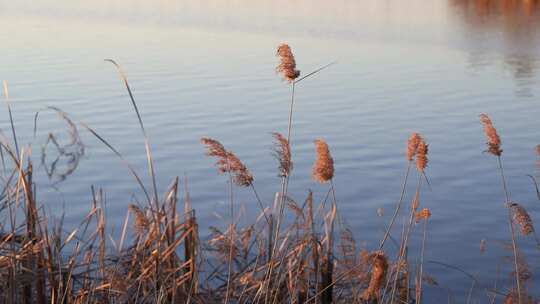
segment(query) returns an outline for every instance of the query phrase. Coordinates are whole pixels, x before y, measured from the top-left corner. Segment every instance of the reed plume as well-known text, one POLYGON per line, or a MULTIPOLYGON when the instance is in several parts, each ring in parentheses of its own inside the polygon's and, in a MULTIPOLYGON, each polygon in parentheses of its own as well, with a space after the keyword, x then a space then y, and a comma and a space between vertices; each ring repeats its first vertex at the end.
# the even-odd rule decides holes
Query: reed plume
POLYGON ((521 234, 524 235, 528 235, 533 232, 534 232, 534 227, 531 218, 528 213, 524 207, 517 203, 514 202, 509 204, 510 209, 511 207, 512 213, 512 219, 514 223, 520 227, 521 234))
POLYGON ((410 136, 408 140, 407 147, 406 156, 407 160, 412 161, 417 152, 418 146, 421 140, 422 140, 421 136, 417 133, 413 132, 410 136))
POLYGON ((423 138, 420 137, 417 148, 416 155, 416 162, 417 170, 421 172, 423 172, 427 166, 428 161, 427 157, 428 151, 428 146, 423 138))
POLYGON ((415 213, 415 218, 417 222, 421 221, 422 220, 427 220, 431 215, 431 213, 429 209, 427 208, 423 208, 422 210, 415 213))
POLYGON ((136 234, 136 235, 140 236, 144 234, 148 229, 149 227, 149 223, 148 219, 144 213, 137 205, 131 204, 129 205, 129 209, 133 214, 135 219, 134 221, 133 228, 136 234))
POLYGON ((372 269, 371 277, 368 286, 368 288, 363 291, 361 295, 361 298, 368 301, 376 297, 378 291, 383 285, 385 280, 388 267, 388 262, 386 257, 383 251, 377 251, 371 254, 372 264, 373 268, 372 269))
POLYGON ((280 62, 276 69, 277 72, 282 74, 283 78, 288 81, 292 83, 296 78, 300 76, 300 71, 296 69, 296 64, 294 56, 291 49, 289 45, 285 43, 283 43, 278 46, 276 53, 276 56, 280 57, 280 62))
POLYGON ((216 165, 220 173, 230 173, 233 177, 233 182, 239 186, 251 186, 253 182, 253 177, 247 168, 234 153, 227 151, 224 147, 219 141, 209 138, 205 137, 201 139, 201 143, 207 147, 207 155, 213 157, 217 157, 216 165))
POLYGON ((316 160, 314 164, 312 173, 313 179, 321 183, 327 182, 333 178, 334 172, 334 167, 333 158, 331 157, 329 149, 327 143, 322 139, 315 140, 316 152, 316 160))
POLYGON ((488 148, 486 152, 490 153, 496 156, 500 156, 503 151, 500 147, 501 145, 501 141, 499 136, 496 130, 493 126, 492 122, 488 115, 484 114, 480 114, 480 120, 483 126, 485 135, 486 136, 488 148))
POLYGON ((290 146, 288 141, 282 134, 275 132, 273 136, 275 140, 274 145, 274 154, 275 158, 279 161, 279 175, 277 176, 283 177, 288 176, 293 167, 291 156, 291 151, 290 146))

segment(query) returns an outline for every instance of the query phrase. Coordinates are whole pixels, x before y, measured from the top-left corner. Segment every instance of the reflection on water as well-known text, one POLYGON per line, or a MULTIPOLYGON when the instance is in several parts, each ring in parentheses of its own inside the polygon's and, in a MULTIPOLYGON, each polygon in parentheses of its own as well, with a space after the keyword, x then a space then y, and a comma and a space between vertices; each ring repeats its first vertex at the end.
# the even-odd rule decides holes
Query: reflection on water
POLYGON ((493 64, 493 59, 502 61, 511 71, 521 91, 517 93, 528 95, 528 88, 532 83, 529 79, 534 78, 539 66, 538 52, 540 48, 540 1, 535 0, 450 0, 449 4, 465 26, 464 39, 470 51, 470 65, 477 68, 493 64), (503 57, 497 59, 497 54, 503 57))

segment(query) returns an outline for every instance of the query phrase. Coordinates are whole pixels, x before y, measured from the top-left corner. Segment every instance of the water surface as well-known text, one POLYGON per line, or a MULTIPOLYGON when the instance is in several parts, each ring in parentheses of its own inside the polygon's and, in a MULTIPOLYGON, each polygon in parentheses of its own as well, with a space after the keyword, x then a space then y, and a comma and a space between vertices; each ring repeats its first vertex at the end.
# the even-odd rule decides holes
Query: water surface
MULTIPOLYGON (((309 178, 314 155, 313 140, 321 136, 330 144, 336 167, 335 183, 340 211, 361 245, 374 250, 398 198, 406 163, 404 158, 405 142, 410 132, 417 131, 425 135, 430 147, 428 177, 432 188, 424 190, 421 203, 433 210, 427 242, 426 258, 465 268, 487 284, 495 282, 497 265, 507 265, 503 258, 511 253, 502 248, 509 239, 502 192, 494 158, 482 153, 485 141, 477 117, 482 112, 490 114, 503 140, 505 170, 513 199, 526 206, 535 222, 540 218, 540 206, 527 174, 538 174, 534 147, 540 143, 538 132, 540 89, 540 8, 537 2, 444 0, 423 1, 373 0, 351 1, 152 1, 102 0, 82 4, 71 1, 0 1, 0 79, 7 79, 20 143, 32 143, 34 157, 39 164, 42 146, 49 132, 65 133, 65 125, 51 110, 40 113, 36 138, 32 133, 34 114, 50 105, 66 111, 75 122, 83 121, 110 141, 139 172, 146 177, 144 142, 127 95, 112 65, 102 59, 115 58, 127 73, 148 132, 155 159, 160 193, 164 192, 175 176, 188 176, 191 196, 201 227, 225 224, 215 214, 227 215, 227 178, 217 175, 212 160, 205 157, 199 139, 203 136, 214 137, 236 153, 254 173, 256 187, 267 204, 279 188, 276 163, 271 154, 272 132, 286 132, 290 87, 274 73, 276 45, 285 41, 293 47, 299 69, 306 73, 335 59, 339 63, 298 85, 292 140, 295 167, 291 182, 291 195, 301 202, 310 188, 320 200, 328 190, 309 178), (479 254, 480 239, 486 239, 486 253, 479 254), (384 209, 384 217, 377 217, 377 208, 384 209)), ((40 165, 38 180, 40 200, 45 209, 57 214, 65 211, 67 225, 76 225, 90 206, 90 186, 101 187, 106 191, 110 228, 118 230, 130 203, 143 200, 143 195, 122 163, 99 140, 80 129, 86 152, 74 173, 62 182, 45 174, 46 165, 40 165)), ((428 263, 426 271, 443 287, 427 289, 427 297, 433 301, 447 299, 443 286, 452 289, 458 302, 467 292, 471 283, 461 273, 428 263)), ((533 272, 538 272, 538 253, 531 238, 518 239, 533 272)), ((258 209, 251 192, 240 188, 236 196, 248 215, 255 215, 258 209)), ((9 134, 8 117, 4 111, 0 121, 3 133, 9 134)), ((510 285, 509 267, 502 268, 499 279, 510 285)), ((486 299, 480 287, 473 294, 481 302, 486 299)), ((46 164, 56 157, 51 149, 46 164)))

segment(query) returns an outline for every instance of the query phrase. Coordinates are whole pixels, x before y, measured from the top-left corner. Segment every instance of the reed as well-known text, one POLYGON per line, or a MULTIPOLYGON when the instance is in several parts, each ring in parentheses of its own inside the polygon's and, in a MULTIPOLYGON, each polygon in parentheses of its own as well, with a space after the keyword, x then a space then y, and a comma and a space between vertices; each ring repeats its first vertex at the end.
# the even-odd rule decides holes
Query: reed
POLYGON ((489 148, 485 151, 497 157, 498 170, 501 177, 504 194, 506 199, 505 203, 508 210, 508 223, 511 236, 514 261, 514 269, 516 286, 518 297, 518 303, 522 304, 521 293, 521 286, 519 278, 518 260, 517 253, 518 249, 516 243, 513 221, 512 211, 509 207, 511 203, 511 200, 507 185, 501 158, 503 150, 501 148, 501 140, 488 115, 484 114, 480 114, 480 121, 483 127, 485 137, 487 141, 485 145, 489 148))
POLYGON ((406 158, 408 162, 405 174, 401 187, 400 196, 397 203, 393 214, 389 224, 385 231, 383 238, 380 243, 379 250, 382 250, 387 239, 398 215, 405 195, 407 183, 410 172, 410 170, 417 152, 418 146, 422 139, 419 133, 413 132, 409 137, 407 142, 406 151, 406 158))

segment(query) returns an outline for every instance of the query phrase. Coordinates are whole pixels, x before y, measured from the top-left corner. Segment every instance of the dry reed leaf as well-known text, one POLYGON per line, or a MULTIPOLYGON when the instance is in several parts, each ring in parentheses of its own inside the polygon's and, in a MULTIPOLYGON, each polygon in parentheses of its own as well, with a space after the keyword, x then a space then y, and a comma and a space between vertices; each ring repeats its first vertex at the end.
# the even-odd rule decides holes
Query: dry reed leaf
POLYGON ((488 115, 484 114, 480 114, 480 120, 483 126, 485 136, 487 140, 488 149, 486 152, 490 153, 496 156, 500 156, 503 151, 500 147, 501 145, 501 141, 499 136, 496 130, 493 126, 492 122, 488 115))
POLYGON ((304 218, 304 213, 302 208, 298 206, 295 202, 287 202, 287 206, 294 212, 297 218, 304 218))
POLYGON ((277 72, 282 74, 284 79, 290 82, 294 82, 295 79, 300 76, 300 71, 296 69, 296 64, 294 56, 291 49, 289 45, 285 43, 283 43, 278 46, 276 53, 276 56, 280 57, 280 62, 276 69, 277 72))
POLYGON ((322 139, 315 140, 316 152, 316 160, 313 166, 312 175, 313 179, 321 183, 327 182, 333 178, 334 172, 334 163, 329 150, 327 143, 322 139))

